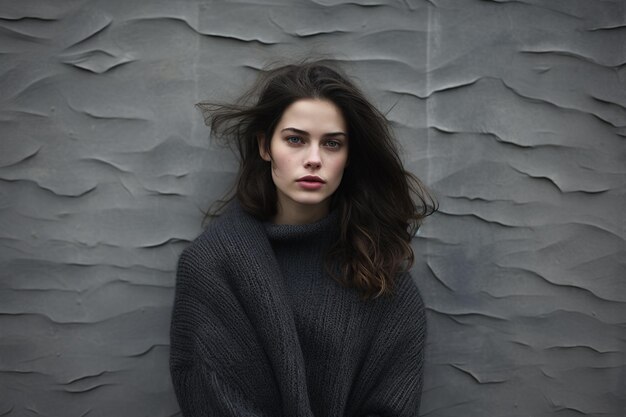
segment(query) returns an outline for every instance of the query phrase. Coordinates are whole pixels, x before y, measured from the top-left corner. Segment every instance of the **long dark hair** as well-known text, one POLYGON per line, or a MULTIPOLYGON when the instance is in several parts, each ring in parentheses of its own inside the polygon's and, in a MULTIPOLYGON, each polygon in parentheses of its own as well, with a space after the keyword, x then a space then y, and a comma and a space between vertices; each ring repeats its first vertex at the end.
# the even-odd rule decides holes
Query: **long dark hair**
MULTIPOLYGON (((414 257, 410 242, 423 219, 437 209, 437 203, 418 179, 403 168, 387 119, 364 96, 362 92, 338 70, 321 61, 282 66, 265 71, 254 86, 234 104, 217 104, 205 101, 198 104, 213 135, 235 145, 240 158, 240 170, 233 193, 218 206, 217 213, 231 198, 236 197, 247 212, 262 220, 268 220, 276 214, 277 206, 276 189, 271 177, 270 164, 260 157, 257 137, 261 134, 270 139, 285 109, 297 100, 314 98, 329 100, 340 109, 346 122, 350 141, 348 161, 341 184, 331 198, 331 208, 339 211, 341 235, 328 254, 327 270, 342 284, 359 290, 366 299, 392 293, 395 276, 412 265, 414 257), (339 270, 330 267, 333 261, 338 261, 339 270)), ((264 146, 269 154, 270 141, 266 140, 264 146)))

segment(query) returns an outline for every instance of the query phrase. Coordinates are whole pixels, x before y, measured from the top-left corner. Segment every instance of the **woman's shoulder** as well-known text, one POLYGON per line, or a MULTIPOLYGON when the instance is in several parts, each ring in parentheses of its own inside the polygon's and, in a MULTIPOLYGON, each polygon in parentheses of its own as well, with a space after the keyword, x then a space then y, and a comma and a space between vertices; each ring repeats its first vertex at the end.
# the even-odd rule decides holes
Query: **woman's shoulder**
POLYGON ((397 278, 393 294, 390 299, 385 320, 389 327, 395 328, 402 334, 411 335, 422 334, 426 328, 426 310, 425 305, 417 284, 409 271, 400 274, 397 278))
POLYGON ((260 223, 250 217, 252 216, 245 213, 239 203, 235 200, 232 200, 220 215, 211 219, 201 234, 194 239, 183 251, 182 256, 191 256, 205 258, 219 259, 228 258, 234 252, 238 252, 241 245, 253 235, 253 230, 261 228, 260 223))
POLYGON ((388 308, 392 310, 392 314, 403 315, 415 315, 413 314, 423 315, 425 311, 425 307, 421 293, 410 271, 406 271, 399 274, 396 278, 393 293, 388 297, 388 308))
POLYGON ((229 213, 225 212, 221 216, 213 218, 204 229, 180 254, 177 265, 177 286, 181 288, 193 288, 197 290, 203 287, 203 283, 213 282, 214 279, 224 279, 232 261, 228 246, 233 239, 233 232, 229 213))
POLYGON ((418 344, 423 342, 427 326, 426 319, 426 310, 419 290, 409 271, 400 273, 396 277, 393 292, 368 301, 370 310, 368 317, 369 328, 374 332, 374 343, 378 346, 389 346, 400 342, 406 346, 418 344))
POLYGON ((191 242, 183 251, 182 256, 200 255, 204 254, 205 255, 212 254, 221 248, 220 241, 224 228, 220 217, 212 220, 198 236, 194 239, 191 242))

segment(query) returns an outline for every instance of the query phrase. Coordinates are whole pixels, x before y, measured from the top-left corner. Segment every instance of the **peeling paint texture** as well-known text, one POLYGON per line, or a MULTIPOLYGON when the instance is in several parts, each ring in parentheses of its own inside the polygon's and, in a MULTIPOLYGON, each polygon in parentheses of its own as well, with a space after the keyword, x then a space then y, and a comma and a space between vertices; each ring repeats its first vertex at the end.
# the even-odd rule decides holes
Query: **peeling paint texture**
POLYGON ((352 75, 393 124, 406 166, 432 188, 440 200, 440 212, 429 219, 413 241, 417 260, 412 272, 428 307, 429 333, 421 415, 431 417, 626 416, 626 219, 626 2, 618 0, 312 0, 174 1, 4 0, 0 6, 0 416, 179 416, 168 372, 169 323, 178 253, 201 231, 202 210, 227 190, 238 168, 231 152, 213 143, 194 104, 204 99, 232 101, 266 64, 280 57, 301 58, 311 54, 332 56, 352 75))

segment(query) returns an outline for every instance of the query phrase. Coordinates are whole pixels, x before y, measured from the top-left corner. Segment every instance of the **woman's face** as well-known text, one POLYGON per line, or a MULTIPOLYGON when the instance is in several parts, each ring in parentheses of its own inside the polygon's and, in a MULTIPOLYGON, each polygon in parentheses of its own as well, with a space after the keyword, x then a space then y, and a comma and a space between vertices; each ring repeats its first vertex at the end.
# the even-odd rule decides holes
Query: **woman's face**
POLYGON ((340 184, 348 156, 348 140, 346 123, 340 109, 333 103, 327 100, 313 99, 300 99, 286 108, 272 135, 270 144, 271 156, 264 149, 264 137, 259 137, 259 147, 261 158, 271 162, 272 178, 277 190, 278 204, 275 223, 290 224, 309 223, 320 219, 328 213, 331 197, 340 184))

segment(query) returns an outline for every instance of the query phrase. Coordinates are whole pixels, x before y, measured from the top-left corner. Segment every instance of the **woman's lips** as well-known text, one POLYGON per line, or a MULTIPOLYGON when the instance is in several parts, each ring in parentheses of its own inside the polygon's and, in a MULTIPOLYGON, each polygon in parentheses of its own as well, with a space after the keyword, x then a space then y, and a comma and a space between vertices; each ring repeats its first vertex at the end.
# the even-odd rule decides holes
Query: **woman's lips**
POLYGON ((319 177, 313 176, 306 176, 296 180, 299 185, 299 186, 307 190, 315 190, 320 188, 324 185, 324 181, 319 177))

